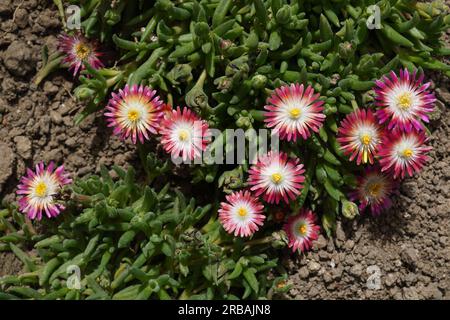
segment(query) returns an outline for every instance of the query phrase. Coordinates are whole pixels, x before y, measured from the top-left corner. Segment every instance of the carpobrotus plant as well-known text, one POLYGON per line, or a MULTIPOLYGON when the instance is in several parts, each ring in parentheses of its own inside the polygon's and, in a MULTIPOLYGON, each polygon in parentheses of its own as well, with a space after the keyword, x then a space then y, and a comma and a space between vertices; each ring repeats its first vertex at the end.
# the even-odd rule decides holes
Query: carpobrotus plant
MULTIPOLYGON (((87 105, 74 119, 77 124, 93 112, 103 112, 115 134, 139 144, 141 181, 136 181, 132 168, 126 173, 116 168, 118 178, 115 182, 103 168, 101 175, 76 181, 60 201, 68 208, 67 212, 48 222, 47 234, 33 234, 24 218, 13 208, 3 211, 24 229, 22 234, 10 223, 9 234, 0 239, 0 248, 14 251, 35 274, 23 280, 13 277, 3 281, 8 297, 123 298, 268 298, 289 287, 276 285, 285 277, 283 267, 276 263, 277 249, 288 247, 298 254, 310 248, 321 231, 332 237, 337 215, 352 218, 368 210, 377 216, 387 209, 400 179, 420 170, 426 163, 428 151, 426 125, 435 100, 430 84, 424 81, 424 70, 438 70, 450 76, 450 67, 438 59, 450 52, 439 39, 450 23, 447 6, 406 0, 356 1, 214 0, 158 1, 118 0, 112 5, 108 0, 72 1, 81 6, 83 39, 115 50, 116 61, 104 67, 88 59, 88 53, 103 51, 101 47, 75 51, 81 72, 75 95, 87 105), (225 164, 201 162, 203 153, 223 148, 230 135, 225 129, 268 129, 281 135, 280 150, 263 151, 253 163, 248 149, 243 160, 225 164), (158 153, 159 149, 191 163, 179 165, 194 185, 185 197, 177 184, 177 165, 158 153), (66 289, 64 269, 71 264, 79 265, 86 276, 79 291, 66 289), (25 240, 39 249, 40 259, 30 259, 18 247, 25 240), (373 13, 365 8, 376 4, 380 10, 380 25, 367 27, 373 13), (219 137, 210 135, 214 128, 223 133, 219 137), (170 183, 161 189, 161 180, 170 183)), ((55 67, 67 67, 72 53, 64 50, 46 58, 36 84, 55 67)), ((261 141, 248 133, 245 140, 249 144, 261 141)))

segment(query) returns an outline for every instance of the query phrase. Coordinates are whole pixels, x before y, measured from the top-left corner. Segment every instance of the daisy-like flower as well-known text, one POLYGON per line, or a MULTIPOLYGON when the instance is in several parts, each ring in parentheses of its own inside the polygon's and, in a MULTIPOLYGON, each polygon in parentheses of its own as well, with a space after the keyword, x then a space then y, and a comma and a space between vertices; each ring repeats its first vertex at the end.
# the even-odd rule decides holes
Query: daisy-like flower
POLYGON ((209 141, 209 133, 208 124, 189 109, 186 107, 182 108, 178 107, 165 116, 161 124, 160 134, 162 135, 161 143, 166 151, 174 158, 181 157, 184 161, 188 159, 192 160, 202 155, 201 154, 206 148, 209 141))
POLYGON ((19 209, 22 213, 27 214, 30 219, 34 219, 41 220, 44 212, 48 218, 57 217, 61 211, 65 209, 63 205, 56 202, 54 197, 58 194, 63 186, 72 182, 72 181, 65 172, 63 166, 60 166, 54 170, 54 164, 52 161, 46 169, 43 163, 43 161, 36 166, 36 170, 34 173, 31 169, 27 169, 27 175, 21 178, 17 193, 21 197, 19 200, 19 209))
POLYGON ((316 223, 316 215, 312 211, 308 209, 302 208, 298 214, 294 216, 289 217, 286 223, 283 228, 286 233, 288 237, 288 247, 292 249, 293 253, 300 249, 303 252, 310 249, 312 245, 312 241, 317 239, 319 234, 320 227, 316 223))
POLYGON ((342 123, 338 131, 338 137, 337 139, 341 146, 341 148, 346 155, 350 155, 350 161, 353 161, 356 157, 356 162, 359 166, 361 162, 365 163, 369 162, 373 164, 374 155, 377 151, 382 141, 382 128, 376 121, 374 114, 371 110, 359 109, 346 116, 342 123))
POLYGON ((69 70, 73 70, 73 76, 77 75, 79 71, 86 69, 83 63, 85 61, 89 63, 94 69, 99 69, 104 66, 99 58, 103 54, 97 51, 97 44, 94 42, 89 40, 80 33, 76 33, 78 34, 72 35, 63 34, 59 36, 58 50, 65 54, 63 62, 69 64, 69 70))
POLYGON ((269 152, 268 154, 260 158, 256 164, 249 169, 249 178, 248 183, 252 186, 250 190, 255 191, 256 196, 263 194, 263 198, 269 203, 279 203, 281 198, 288 204, 290 199, 293 200, 300 194, 300 190, 305 179, 303 175, 305 171, 300 163, 298 159, 288 159, 287 154, 281 153, 269 152))
POLYGON ((405 132, 395 131, 383 140, 383 145, 378 154, 380 158, 380 163, 383 171, 391 171, 394 175, 394 179, 398 177, 404 178, 406 173, 411 177, 415 172, 419 172, 429 158, 426 154, 433 148, 425 144, 428 140, 424 133, 425 132, 405 132))
POLYGON ((256 198, 251 195, 249 191, 238 191, 226 196, 227 202, 222 202, 219 211, 219 219, 224 228, 227 232, 236 236, 245 237, 249 236, 256 232, 263 223, 266 217, 262 213, 264 207, 256 198))
POLYGON ((382 172, 378 166, 366 167, 363 175, 359 176, 356 190, 350 193, 350 199, 353 201, 359 201, 359 209, 361 212, 367 208, 370 208, 372 215, 378 215, 383 211, 387 209, 391 206, 391 201, 390 196, 392 193, 396 184, 390 175, 382 172))
POLYGON ((289 86, 285 86, 275 89, 274 93, 268 99, 268 104, 264 107, 268 111, 264 113, 267 127, 279 130, 280 138, 289 141, 296 141, 297 136, 302 136, 303 139, 307 139, 311 134, 310 130, 318 132, 326 116, 322 113, 324 101, 318 100, 320 93, 315 94, 313 89, 310 85, 305 89, 303 84, 300 85, 296 83, 289 86))
POLYGON ((376 106, 380 108, 376 113, 380 123, 388 123, 388 129, 397 128, 409 132, 414 128, 419 131, 425 129, 420 120, 425 122, 429 122, 428 113, 433 111, 433 104, 436 100, 433 94, 427 91, 431 82, 423 83, 424 76, 422 73, 418 76, 415 70, 411 75, 406 68, 405 70, 400 70, 400 78, 391 70, 390 77, 384 76, 382 80, 377 80, 375 91, 376 106))
POLYGON ((149 141, 149 133, 153 134, 157 134, 157 130, 160 122, 164 114, 162 110, 163 103, 158 95, 156 95, 156 91, 148 87, 134 85, 130 88, 127 84, 124 89, 120 89, 118 94, 112 92, 112 97, 107 105, 105 115, 107 117, 108 127, 113 127, 113 133, 121 137, 121 139, 125 139, 131 136, 132 143, 136 144, 138 139, 142 143, 144 143, 144 138, 149 141))

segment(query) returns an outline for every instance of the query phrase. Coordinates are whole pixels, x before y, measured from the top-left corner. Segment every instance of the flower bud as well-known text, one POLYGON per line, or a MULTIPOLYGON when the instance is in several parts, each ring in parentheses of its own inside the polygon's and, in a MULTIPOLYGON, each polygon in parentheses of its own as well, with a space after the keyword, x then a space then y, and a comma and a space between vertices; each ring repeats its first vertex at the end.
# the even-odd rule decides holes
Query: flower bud
POLYGON ((245 128, 243 129, 251 128, 252 126, 250 118, 245 116, 240 116, 236 122, 236 125, 240 128, 245 128))
POLYGON ((253 88, 256 89, 262 89, 266 86, 267 82, 267 77, 263 75, 256 75, 251 79, 252 83, 251 83, 253 88))
POLYGON ((232 84, 231 79, 226 76, 221 76, 223 77, 216 78, 214 81, 214 83, 217 87, 217 89, 225 93, 226 92, 230 89, 232 84))
POLYGON ((233 42, 229 40, 223 39, 221 39, 219 43, 219 45, 220 49, 224 52, 232 46, 233 46, 233 42))
POLYGON ((194 86, 186 95, 185 99, 188 106, 194 108, 206 108, 208 105, 208 98, 206 94, 204 92, 202 88, 195 86, 194 86))
POLYGON ((362 100, 364 105, 367 105, 373 102, 374 100, 375 93, 374 90, 371 90, 362 94, 362 100))
POLYGON ((340 43, 338 49, 339 56, 344 59, 348 59, 352 57, 353 57, 355 51, 355 47, 351 42, 345 41, 347 42, 340 43))
POLYGON ((350 201, 344 200, 342 203, 342 207, 341 209, 344 216, 349 219, 354 219, 358 214, 359 216, 359 211, 358 207, 355 203, 350 201))
POLYGON ((243 185, 243 173, 242 168, 243 167, 239 166, 238 167, 234 169, 229 171, 225 171, 220 177, 218 181, 219 188, 223 186, 223 188, 225 192, 230 191, 234 189, 241 188, 243 185))
POLYGON ((283 231, 277 231, 272 233, 272 237, 273 239, 271 243, 272 247, 276 249, 280 249, 286 247, 288 240, 285 232, 283 231))
POLYGON ((95 91, 87 87, 83 87, 83 86, 75 89, 75 96, 78 100, 83 101, 89 100, 92 99, 95 94, 95 91))

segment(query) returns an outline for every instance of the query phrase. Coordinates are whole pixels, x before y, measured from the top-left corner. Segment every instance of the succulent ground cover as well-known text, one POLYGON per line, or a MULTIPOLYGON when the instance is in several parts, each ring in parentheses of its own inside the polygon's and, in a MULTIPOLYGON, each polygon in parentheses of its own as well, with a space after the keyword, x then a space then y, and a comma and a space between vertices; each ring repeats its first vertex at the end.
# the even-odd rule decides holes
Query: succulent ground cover
MULTIPOLYGON (((33 220, 48 211, 21 204, 19 213, 13 205, 3 211, 4 230, 3 250, 12 250, 26 265, 28 273, 2 279, 6 297, 58 298, 150 298, 241 298, 273 297, 273 292, 289 291, 284 268, 276 264, 277 249, 286 245, 305 252, 317 235, 319 224, 329 237, 333 234, 337 214, 352 218, 359 212, 379 214, 387 207, 400 179, 422 169, 429 151, 425 126, 434 101, 433 93, 421 76, 423 68, 448 72, 448 67, 434 57, 447 54, 447 49, 437 40, 447 25, 444 5, 380 2, 383 29, 369 30, 365 24, 370 13, 359 9, 363 4, 340 3, 331 10, 329 2, 319 5, 277 2, 183 2, 157 1, 154 6, 137 0, 134 7, 114 3, 113 9, 93 0, 83 6, 83 36, 76 34, 61 39, 59 52, 44 54, 44 65, 37 77, 37 83, 54 68, 61 65, 71 68, 81 83, 74 91, 87 107, 73 119, 80 124, 91 112, 102 111, 126 144, 137 143, 140 159, 135 166, 146 178, 137 180, 131 166, 127 172, 116 167, 113 175, 102 167, 99 176, 75 181, 49 202, 58 204, 59 217, 44 222, 43 231, 36 232, 23 213, 33 220), (170 176, 176 168, 164 154, 155 154, 157 142, 170 153, 176 152, 191 158, 191 149, 185 150, 164 135, 178 119, 192 118, 203 121, 209 128, 279 128, 282 154, 268 154, 269 163, 245 164, 231 168, 221 165, 184 166, 195 185, 217 190, 197 207, 194 193, 180 192, 175 180, 161 185, 160 176, 170 176), (154 111, 166 124, 160 132, 135 129, 128 132, 140 110, 127 110, 126 96, 147 96, 154 111), (85 276, 81 290, 71 290, 65 284, 69 265, 79 265, 85 276), (111 61, 89 60, 86 55, 95 49, 99 51, 113 48, 111 61), (242 217, 251 215, 250 224, 239 229, 235 221, 226 218, 236 213, 242 217), (34 246, 39 255, 30 259, 20 246, 34 246), (132 123, 122 123, 117 115, 125 109, 132 123), (262 171, 276 161, 278 168, 268 176, 262 171), (355 135, 352 129, 360 120, 364 129, 355 135), (365 188, 369 174, 374 172, 376 181, 365 188), (406 90, 394 91, 396 82, 405 83, 406 90), (67 49, 72 44, 79 56, 71 57, 67 49), (247 199, 249 205, 235 208, 235 203, 247 199), (296 172, 292 184, 281 184, 296 172), (399 110, 390 107, 390 94, 399 110), (302 112, 307 114, 310 121, 301 121, 302 112), (293 107, 285 99, 295 99, 293 107), (369 166, 378 161, 381 167, 369 166)), ((50 186, 29 183, 38 198, 50 186)), ((45 169, 39 166, 35 173, 28 172, 28 181, 45 169)), ((183 142, 187 133, 180 131, 176 136, 183 142)), ((159 121, 147 117, 148 128, 159 121)), ((57 216, 55 209, 49 209, 49 216, 57 216)))

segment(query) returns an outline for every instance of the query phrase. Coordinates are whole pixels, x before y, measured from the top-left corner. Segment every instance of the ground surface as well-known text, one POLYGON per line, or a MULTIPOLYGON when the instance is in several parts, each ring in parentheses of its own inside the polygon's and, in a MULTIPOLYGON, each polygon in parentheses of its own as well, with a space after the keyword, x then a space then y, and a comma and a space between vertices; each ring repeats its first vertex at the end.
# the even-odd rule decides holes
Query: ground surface
MULTIPOLYGON (((374 299, 450 299, 450 216, 449 164, 450 136, 450 113, 443 103, 438 102, 431 140, 434 149, 431 153, 433 160, 420 175, 403 183, 392 210, 379 218, 363 217, 356 220, 339 223, 335 240, 328 240, 321 236, 312 251, 301 257, 285 257, 282 262, 289 267, 291 275, 290 280, 294 285, 288 296, 297 299, 329 298, 374 299), (377 286, 377 272, 381 283, 377 286)), ((73 117, 80 108, 70 95, 74 85, 69 74, 62 72, 52 75, 37 88, 31 81, 40 65, 40 52, 43 45, 47 44, 51 52, 55 47, 56 37, 60 29, 59 19, 55 10, 43 0, 0 0, 0 198, 13 199, 17 182, 27 166, 42 160, 46 162, 53 160, 64 164, 70 172, 80 176, 96 171, 100 164, 111 165, 122 165, 135 159, 135 153, 132 148, 120 142, 107 130, 101 113, 91 117, 80 126, 73 126, 73 117)), ((11 254, 1 253, 0 258, 0 275, 20 272, 21 265, 11 254)), ((433 74, 439 100, 449 103, 448 82, 433 74)))

